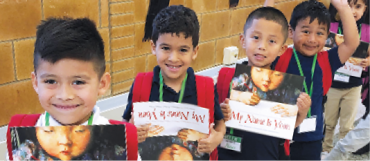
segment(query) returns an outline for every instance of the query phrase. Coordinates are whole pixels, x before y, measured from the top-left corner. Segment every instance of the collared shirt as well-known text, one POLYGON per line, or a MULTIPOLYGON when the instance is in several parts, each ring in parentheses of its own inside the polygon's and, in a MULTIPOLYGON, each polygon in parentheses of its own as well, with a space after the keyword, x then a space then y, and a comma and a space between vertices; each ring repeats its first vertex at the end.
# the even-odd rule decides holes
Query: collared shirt
MULTIPOLYGON (((194 70, 191 67, 187 69, 187 71, 188 75, 182 103, 187 103, 197 105, 197 94, 194 70)), ((160 85, 159 80, 159 74, 160 70, 159 66, 156 66, 153 70, 153 74, 154 74, 153 78, 151 91, 149 99, 149 101, 159 101, 159 89, 160 85)), ((164 83, 163 90, 163 101, 168 102, 178 102, 180 94, 181 93, 178 93, 170 87, 169 87, 165 84, 164 83)), ((217 90, 215 87, 214 92, 215 95, 214 100, 214 120, 219 120, 223 119, 223 115, 220 106, 218 102, 218 97, 217 90)), ((128 98, 128 102, 124 113, 122 117, 127 121, 131 119, 132 103, 132 96, 133 84, 130 90, 130 92, 128 98)))

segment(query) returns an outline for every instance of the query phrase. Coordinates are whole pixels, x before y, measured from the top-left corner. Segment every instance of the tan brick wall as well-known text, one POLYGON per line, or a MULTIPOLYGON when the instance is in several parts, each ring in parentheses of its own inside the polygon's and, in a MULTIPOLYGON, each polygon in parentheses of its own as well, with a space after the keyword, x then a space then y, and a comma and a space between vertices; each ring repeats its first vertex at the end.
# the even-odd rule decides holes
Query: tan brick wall
MULTIPOLYGON (((145 22, 149 0, 0 0, 0 106, 0 126, 7 124, 11 116, 18 113, 38 113, 43 111, 39 104, 37 96, 32 87, 30 80, 30 74, 33 70, 33 55, 36 27, 42 19, 54 16, 59 17, 67 16, 74 17, 88 17, 96 22, 99 31, 104 41, 107 66, 107 70, 112 76, 111 88, 104 97, 116 95, 128 91, 137 72, 151 71, 156 64, 156 58, 150 52, 150 46, 148 42, 141 42, 144 35, 145 22)), ((229 9, 229 0, 170 0, 170 5, 182 4, 195 10, 200 22, 200 43, 199 56, 193 64, 193 68, 197 71, 221 64, 223 57, 223 48, 232 45, 239 46, 239 35, 242 31, 245 19, 252 10, 263 5, 264 0, 241 0, 236 8, 229 9)), ((276 0, 276 7, 282 10, 285 15, 289 18, 292 10, 301 0, 276 0)), ((240 58, 245 57, 245 52, 241 51, 240 58)), ((324 0, 327 6, 330 0, 324 0)))

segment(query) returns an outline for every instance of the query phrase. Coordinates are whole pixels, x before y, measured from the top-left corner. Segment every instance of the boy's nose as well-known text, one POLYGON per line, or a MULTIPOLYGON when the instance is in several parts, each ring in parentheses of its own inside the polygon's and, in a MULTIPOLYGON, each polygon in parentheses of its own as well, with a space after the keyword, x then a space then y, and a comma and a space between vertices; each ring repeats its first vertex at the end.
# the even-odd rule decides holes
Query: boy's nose
POLYGON ((70 85, 62 85, 60 89, 57 93, 57 95, 56 93, 57 99, 66 100, 72 100, 74 97, 73 90, 68 86, 70 85))
POLYGON ((309 42, 314 42, 315 40, 315 34, 310 34, 309 37, 309 42))
POLYGON ((172 61, 170 62, 174 62, 178 61, 178 53, 176 52, 172 52, 170 55, 168 60, 172 61))
POLYGON ((266 49, 266 45, 264 41, 261 41, 259 44, 258 49, 261 50, 265 51, 266 49))

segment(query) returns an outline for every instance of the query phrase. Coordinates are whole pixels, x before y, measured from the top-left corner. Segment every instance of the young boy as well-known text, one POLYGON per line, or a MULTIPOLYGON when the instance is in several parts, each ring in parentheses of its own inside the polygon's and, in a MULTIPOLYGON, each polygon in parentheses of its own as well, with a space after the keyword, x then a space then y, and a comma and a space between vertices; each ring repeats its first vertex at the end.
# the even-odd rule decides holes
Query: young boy
POLYGON ((347 2, 343 0, 331 0, 331 4, 337 9, 343 24, 343 28, 344 42, 340 45, 325 52, 321 52, 324 46, 329 33, 330 25, 330 15, 326 7, 320 2, 310 0, 301 3, 295 7, 292 13, 289 30, 289 36, 293 39, 294 45, 293 49, 289 49, 281 56, 276 59, 272 65, 273 67, 278 68, 285 66, 287 73, 295 74, 305 76, 305 91, 311 95, 312 103, 307 119, 305 119, 300 128, 305 127, 312 127, 306 132, 300 132, 296 128, 293 138, 293 142, 291 145, 291 160, 297 160, 301 159, 310 160, 320 160, 320 155, 322 148, 321 141, 323 137, 323 106, 322 108, 323 97, 327 92, 331 85, 332 79, 336 70, 342 66, 354 52, 359 44, 359 38, 356 23, 351 10, 347 2))
MULTIPOLYGON (((201 100, 196 99, 202 96, 197 89, 198 82, 196 82, 196 77, 193 70, 190 66, 193 60, 197 57, 199 36, 199 23, 196 15, 194 11, 181 5, 179 6, 171 6, 166 8, 159 12, 153 22, 153 28, 151 44, 152 53, 156 56, 158 65, 153 69, 153 73, 152 81, 149 82, 150 92, 148 99, 143 101, 159 101, 187 103, 198 105, 201 100), (162 78, 163 83, 160 82, 162 78)), ((198 145, 198 151, 209 153, 213 151, 221 142, 226 131, 222 113, 218 102, 218 98, 216 90, 214 90, 214 97, 207 101, 214 103, 214 107, 210 107, 214 110, 214 119, 215 126, 213 132, 209 135, 207 139, 201 139, 198 145)), ((128 103, 125 111, 122 118, 127 121, 133 122, 132 113, 132 103, 135 102, 135 88, 138 78, 137 76, 134 83, 131 88, 128 99, 128 103)), ((139 143, 144 141, 148 134, 148 126, 138 126, 138 137, 139 143)), ((142 93, 146 92, 147 88, 145 88, 137 93, 142 93)), ((213 82, 211 82, 211 90, 213 90, 213 82)))
MULTIPOLYGON (((275 8, 269 7, 263 7, 255 10, 249 15, 244 26, 244 34, 240 36, 240 41, 242 46, 246 51, 248 59, 248 62, 243 62, 243 64, 247 64, 253 66, 270 69, 271 63, 275 60, 277 56, 282 54, 286 48, 284 44, 288 36, 288 23, 283 13, 275 8)), ((239 130, 227 128, 227 134, 242 138, 241 151, 235 151, 227 149, 227 147, 218 147, 219 155, 219 159, 228 160, 278 160, 280 156, 279 153, 279 147, 281 143, 284 143, 284 139, 239 130)), ((310 98, 306 93, 302 93, 297 100, 297 103, 299 110, 296 123, 296 128, 306 115, 311 102, 310 98)), ((222 110, 226 120, 228 120, 231 114, 231 110, 228 104, 228 98, 221 105, 222 110)), ((218 82, 217 86, 223 82, 218 82)), ((218 80, 222 79, 220 75, 218 80)), ((229 85, 230 82, 224 83, 229 85)), ((219 92, 222 89, 218 88, 219 92)))
MULTIPOLYGON (((34 72, 31 73, 32 83, 35 90, 38 95, 41 106, 46 110, 43 114, 33 115, 17 115, 13 116, 9 124, 9 128, 13 126, 36 126, 40 127, 49 126, 89 125, 125 124, 127 136, 127 153, 128 159, 137 159, 137 138, 135 125, 107 119, 100 115, 99 109, 96 105, 98 97, 104 94, 109 87, 111 78, 109 73, 105 72, 104 44, 94 22, 86 18, 78 19, 62 18, 64 19, 50 18, 40 24, 37 28, 36 39, 34 53, 34 72), (133 149, 129 146, 135 146, 133 149)), ((51 154, 45 154, 51 157, 56 157, 60 159, 80 159, 81 153, 73 152, 64 152, 54 156, 51 154)), ((68 138, 69 144, 64 145, 59 149, 74 149, 79 145, 70 138, 68 138)), ((8 128, 8 139, 7 137, 9 159, 12 159, 12 149, 9 130, 8 128)), ((100 154, 89 159, 103 159, 104 154, 100 154)), ((26 160, 31 158, 22 158, 26 160)))

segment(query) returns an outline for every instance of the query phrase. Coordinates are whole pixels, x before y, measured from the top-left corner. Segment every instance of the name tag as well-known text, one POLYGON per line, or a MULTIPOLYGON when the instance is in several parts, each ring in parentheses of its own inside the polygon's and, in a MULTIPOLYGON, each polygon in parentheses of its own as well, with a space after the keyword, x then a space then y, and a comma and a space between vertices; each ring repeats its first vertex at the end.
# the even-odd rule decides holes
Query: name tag
POLYGON ((241 144, 242 138, 240 137, 230 135, 226 134, 220 145, 220 147, 231 150, 239 152, 241 152, 241 144))
POLYGON ((316 129, 316 117, 310 117, 312 118, 307 118, 303 120, 303 121, 299 126, 298 133, 302 133, 315 131, 316 129))
POLYGON ((348 83, 349 81, 350 76, 346 74, 336 72, 334 76, 334 80, 337 81, 348 83))

